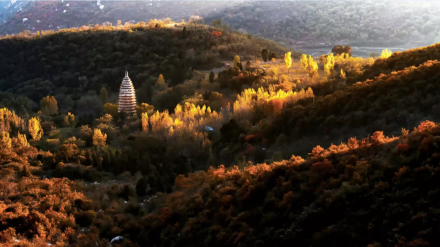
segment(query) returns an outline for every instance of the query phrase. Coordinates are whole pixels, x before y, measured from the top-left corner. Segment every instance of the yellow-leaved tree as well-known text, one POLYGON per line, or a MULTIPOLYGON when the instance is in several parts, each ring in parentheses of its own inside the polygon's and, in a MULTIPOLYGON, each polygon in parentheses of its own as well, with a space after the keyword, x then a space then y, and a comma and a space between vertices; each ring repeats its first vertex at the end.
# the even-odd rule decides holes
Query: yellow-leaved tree
POLYGON ((12 146, 12 142, 8 132, 3 131, 1 132, 0 133, 0 148, 3 149, 10 149, 12 146))
POLYGON ((96 147, 105 146, 106 144, 107 134, 103 133, 102 133, 100 129, 94 129, 93 141, 93 145, 98 146, 96 147))
POLYGON ((314 62, 313 56, 312 58, 310 54, 308 57, 308 66, 307 66, 309 71, 309 75, 311 78, 317 75, 318 73, 318 66, 316 62, 314 62))
POLYGON ((333 53, 330 53, 327 57, 325 61, 324 68, 325 74, 328 76, 333 75, 334 72, 335 58, 333 55, 333 53))
POLYGON ((302 54, 300 61, 301 65, 304 69, 304 70, 307 69, 308 65, 308 59, 306 54, 302 54))
POLYGON ((28 120, 28 131, 30 135, 31 135, 33 140, 37 141, 40 140, 44 133, 40 123, 40 119, 36 117, 34 117, 28 120))
POLYGON ((148 132, 149 123, 148 122, 148 113, 144 112, 144 114, 143 112, 141 116, 142 124, 142 131, 144 132, 148 132))
POLYGON ((17 140, 17 146, 22 147, 28 147, 30 146, 28 142, 25 134, 20 134, 18 131, 17 140))
POLYGON ((73 114, 69 112, 68 113, 64 118, 64 125, 67 127, 73 127, 71 128, 75 127, 76 123, 74 114, 73 114))
POLYGON ((341 69, 340 77, 343 81, 344 80, 346 79, 346 75, 344 71, 341 69))
POLYGON ((234 67, 239 65, 240 63, 240 58, 237 54, 234 58, 233 65, 234 63, 234 67))
POLYGON ((289 73, 289 70, 292 64, 291 52, 287 52, 285 55, 284 59, 285 61, 286 67, 288 70, 289 73))
POLYGON ((384 50, 383 50, 381 54, 381 58, 389 58, 392 54, 392 52, 390 50, 386 49, 384 50))

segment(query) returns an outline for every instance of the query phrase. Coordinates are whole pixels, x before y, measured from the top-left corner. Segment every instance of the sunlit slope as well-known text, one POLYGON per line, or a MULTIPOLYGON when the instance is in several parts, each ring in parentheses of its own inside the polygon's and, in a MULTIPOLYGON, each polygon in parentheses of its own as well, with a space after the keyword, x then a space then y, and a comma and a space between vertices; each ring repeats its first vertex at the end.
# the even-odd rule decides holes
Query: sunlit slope
POLYGON ((269 49, 278 54, 283 54, 287 49, 278 45, 274 42, 233 32, 224 33, 220 36, 211 34, 213 29, 207 26, 190 26, 184 31, 182 25, 163 28, 149 28, 144 24, 114 27, 105 26, 89 28, 69 29, 58 32, 46 32, 42 35, 31 35, 23 34, 0 39, 0 90, 8 91, 26 96, 37 101, 48 94, 58 93, 63 90, 79 89, 81 85, 83 90, 99 90, 103 84, 114 90, 118 90, 120 81, 127 69, 136 88, 152 76, 156 78, 160 73, 175 86, 190 77, 192 69, 209 69, 213 67, 221 67, 224 60, 232 60, 234 55, 255 56, 260 56, 262 48, 269 49))
POLYGON ((285 108, 277 118, 270 125, 264 135, 268 138, 274 139, 282 133, 290 137, 291 142, 299 148, 310 148, 309 145, 337 143, 351 136, 363 136, 377 130, 382 130, 389 134, 400 134, 400 128, 411 128, 418 124, 421 120, 428 119, 440 120, 440 98, 436 96, 440 94, 440 63, 436 60, 427 62, 417 67, 410 67, 400 71, 381 76, 350 87, 343 91, 339 91, 333 94, 315 99, 315 102, 303 105, 296 105, 285 108), (299 139, 306 140, 311 137, 316 137, 316 142, 306 144, 299 142, 299 139))
POLYGON ((440 229, 436 222, 440 220, 438 212, 439 181, 440 171, 438 167, 440 128, 432 122, 425 122, 410 134, 399 138, 388 138, 377 132, 370 138, 366 138, 362 141, 352 138, 346 143, 326 149, 316 147, 307 161, 293 155, 290 160, 248 167, 243 170, 218 168, 203 172, 191 174, 186 178, 180 176, 176 181, 176 191, 166 196, 155 213, 144 218, 143 230, 138 238, 147 245, 188 246, 293 246, 342 246, 436 246, 440 244, 437 234, 440 229))
POLYGON ((386 59, 377 59, 373 65, 366 68, 361 76, 356 77, 352 78, 348 78, 348 83, 355 83, 359 81, 363 81, 367 79, 372 79, 377 76, 383 73, 387 74, 393 71, 397 71, 402 70, 407 67, 414 66, 418 66, 429 60, 440 60, 440 43, 429 46, 412 49, 402 52, 396 52, 392 54, 392 56, 386 59))
POLYGON ((105 22, 112 22, 115 26, 118 20, 123 24, 127 22, 135 22, 144 21, 148 22, 149 19, 164 19, 168 17, 179 21, 182 19, 188 20, 192 15, 208 15, 213 11, 231 8, 237 4, 233 1, 222 2, 214 1, 167 1, 163 3, 159 1, 18 1, 7 9, 8 13, 4 17, 5 22, 0 24, 0 34, 12 34, 21 32, 25 30, 30 30, 35 31, 62 28, 68 28, 92 24, 101 24, 105 22))

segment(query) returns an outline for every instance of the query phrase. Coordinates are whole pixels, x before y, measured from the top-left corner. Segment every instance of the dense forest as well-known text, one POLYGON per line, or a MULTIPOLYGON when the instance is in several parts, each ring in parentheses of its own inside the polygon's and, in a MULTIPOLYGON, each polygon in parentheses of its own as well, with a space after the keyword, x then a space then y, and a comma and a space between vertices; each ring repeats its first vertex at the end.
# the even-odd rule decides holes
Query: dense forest
POLYGON ((7 36, 0 39, 0 97, 0 243, 9 246, 257 246, 289 246, 296 242, 299 246, 438 246, 438 226, 437 177, 440 128, 440 104, 436 96, 440 90, 439 44, 396 53, 385 50, 381 54, 368 58, 352 57, 348 46, 335 46, 332 53, 318 57, 302 54, 262 38, 235 32, 217 20, 210 27, 196 20, 177 23, 167 19, 131 24, 101 25, 7 36), (136 95, 135 114, 118 111, 118 92, 125 70, 132 80, 136 95))
MULTIPOLYGON (((192 76, 191 72, 195 69, 206 69, 223 66, 222 62, 226 59, 230 60, 236 55, 254 56, 259 54, 263 48, 269 48, 277 54, 284 54, 286 48, 281 47, 274 42, 246 35, 230 32, 222 36, 209 35, 214 29, 189 23, 188 27, 180 24, 175 28, 149 28, 147 23, 139 23, 135 25, 104 26, 86 27, 63 30, 53 34, 49 31, 34 34, 26 33, 0 40, 0 51, 2 55, 0 63, 3 68, 0 73, 0 89, 22 96, 26 96, 36 102, 48 94, 55 95, 57 99, 63 99, 70 95, 73 100, 78 100, 84 92, 91 90, 98 91, 104 86, 109 90, 118 91, 120 81, 127 69, 134 76, 133 81, 135 87, 146 89, 156 82, 157 77, 161 74, 168 80, 171 86, 180 84, 192 76)), ((161 25, 176 25, 170 22, 161 25)), ((151 103, 151 99, 146 98, 146 102, 151 103)))

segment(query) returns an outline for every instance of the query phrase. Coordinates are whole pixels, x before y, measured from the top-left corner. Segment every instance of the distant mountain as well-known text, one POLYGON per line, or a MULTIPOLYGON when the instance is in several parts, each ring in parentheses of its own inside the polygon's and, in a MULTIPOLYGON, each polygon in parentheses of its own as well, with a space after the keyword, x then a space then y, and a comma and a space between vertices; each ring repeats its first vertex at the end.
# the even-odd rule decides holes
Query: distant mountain
POLYGON ((209 21, 213 19, 221 19, 232 27, 281 42, 287 45, 298 47, 319 46, 325 46, 339 44, 376 45, 384 45, 413 43, 412 47, 432 44, 440 32, 440 27, 435 24, 440 22, 440 17, 437 13, 440 9, 440 3, 436 1, 368 1, 257 1, 245 2, 219 13, 215 13, 205 19, 209 21))
POLYGON ((28 30, 35 32, 39 30, 44 30, 77 27, 92 24, 101 24, 105 22, 110 22, 115 25, 119 19, 122 23, 129 22, 149 21, 150 19, 171 17, 173 20, 188 19, 193 15, 205 16, 235 5, 239 3, 231 1, 226 2, 212 1, 171 1, 173 2, 147 1, 49 1, 27 2, 19 1, 8 7, 4 14, 5 16, 3 23, 0 27, 0 34, 13 34, 28 30), (22 11, 15 11, 15 9, 22 9, 22 11))
MULTIPOLYGON (((0 3, 0 17, 3 23, 0 27, 0 34, 10 34, 28 30, 32 31, 64 28, 109 22, 115 25, 119 19, 123 23, 132 21, 137 22, 156 18, 161 19, 169 17, 175 20, 184 19, 188 20, 193 14, 205 18, 205 23, 209 24, 212 20, 219 19, 224 23, 241 32, 254 34, 280 42, 285 46, 299 48, 307 52, 309 47, 325 47, 325 50, 336 44, 340 44, 360 46, 397 46, 407 48, 429 45, 440 40, 440 16, 436 13, 440 12, 440 2, 436 1, 318 1, 168 1, 164 2, 156 1, 44 1, 34 2, 13 1, 0 3)), ((364 54, 368 55, 371 51, 367 50, 364 54)))
POLYGON ((0 1, 0 25, 2 25, 6 23, 13 17, 17 15, 25 9, 27 9, 32 2, 11 0, 12 1, 0 1))

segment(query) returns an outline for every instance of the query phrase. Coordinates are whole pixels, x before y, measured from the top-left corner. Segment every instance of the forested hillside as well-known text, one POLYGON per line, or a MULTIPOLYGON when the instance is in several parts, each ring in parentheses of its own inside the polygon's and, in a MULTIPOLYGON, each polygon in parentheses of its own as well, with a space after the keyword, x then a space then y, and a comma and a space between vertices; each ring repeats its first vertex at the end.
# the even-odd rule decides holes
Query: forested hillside
POLYGON ((316 57, 290 50, 272 41, 232 31, 217 20, 210 26, 202 25, 200 19, 176 23, 168 19, 131 24, 103 25, 14 35, 0 38, 0 210, 0 245, 11 246, 280 246, 302 246, 423 247, 439 245, 438 205, 440 126, 431 121, 440 121, 440 67, 438 45, 393 54, 385 49, 379 57, 351 57, 350 47, 337 46, 332 53, 316 57), (119 95, 119 88, 124 77, 124 86, 119 95), (127 100, 121 109, 119 99, 127 100))
POLYGON ((180 25, 174 28, 155 28, 151 28, 145 23, 139 23, 134 25, 122 26, 99 26, 91 28, 68 29, 57 32, 48 31, 32 35, 27 33, 9 38, 0 39, 1 66, 0 77, 0 89, 28 97, 36 101, 49 94, 58 96, 62 98, 68 94, 75 98, 87 90, 97 90, 106 85, 108 89, 117 91, 121 80, 126 70, 136 76, 132 78, 136 88, 149 81, 150 77, 156 78, 161 74, 170 81, 170 85, 177 85, 190 78, 193 69, 206 69, 223 66, 223 60, 231 60, 235 55, 240 54, 247 56, 260 56, 261 49, 268 48, 278 54, 282 54, 287 50, 271 41, 236 33, 230 32, 220 36, 211 35, 213 29, 200 25, 180 25))
POLYGON ((393 71, 397 71, 402 70, 407 67, 418 66, 429 60, 440 60, 440 44, 438 43, 430 46, 412 49, 402 52, 396 52, 390 57, 386 59, 382 59, 378 60, 371 66, 365 68, 361 75, 357 76, 349 77, 348 80, 349 83, 354 83, 368 79, 372 79, 377 76, 381 74, 387 74, 393 71))
POLYGON ((405 131, 401 137, 395 138, 385 137, 381 131, 375 132, 372 136, 361 140, 352 137, 345 143, 325 149, 319 146, 313 149, 307 160, 293 155, 289 160, 247 167, 242 170, 235 167, 227 169, 222 167, 204 172, 190 174, 186 177, 181 176, 176 179, 176 191, 164 197, 160 211, 144 216, 141 234, 137 238, 145 245, 187 246, 290 246, 294 243, 299 246, 436 246, 440 243, 436 235, 440 230, 435 222, 439 219, 438 188, 439 166, 438 145, 440 126, 428 121, 422 123, 409 134, 405 131))
MULTIPOLYGON (((294 153, 303 154, 312 146, 318 143, 324 145, 336 144, 352 136, 366 136, 370 133, 379 129, 390 135, 397 135, 401 128, 412 128, 425 119, 440 120, 440 102, 436 96, 440 91, 440 63, 436 60, 426 62, 417 67, 409 67, 399 71, 381 75, 373 79, 358 83, 344 90, 317 99, 312 103, 287 107, 270 123, 265 136, 270 139, 275 140, 278 135, 286 135, 296 148, 294 153)), ((380 58, 372 67, 382 63, 380 58)))

